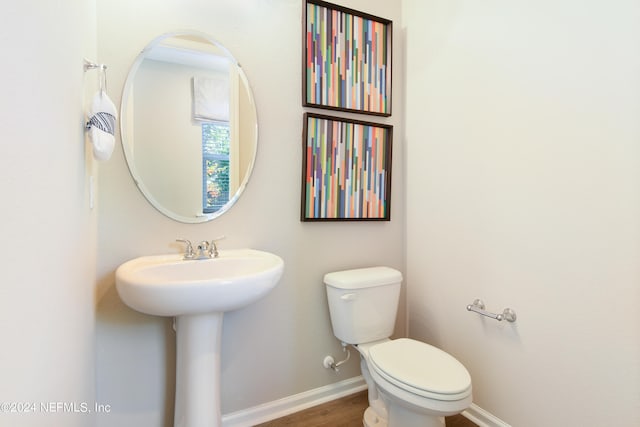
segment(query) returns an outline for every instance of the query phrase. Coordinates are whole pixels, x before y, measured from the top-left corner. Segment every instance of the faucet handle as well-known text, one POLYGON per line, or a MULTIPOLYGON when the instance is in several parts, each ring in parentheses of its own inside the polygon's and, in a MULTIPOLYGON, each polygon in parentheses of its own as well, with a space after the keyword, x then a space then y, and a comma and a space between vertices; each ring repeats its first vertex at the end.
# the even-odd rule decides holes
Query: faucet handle
POLYGON ((196 256, 195 255, 191 241, 187 239, 176 239, 177 242, 182 242, 186 244, 185 254, 184 255, 184 259, 192 259, 196 256))
POLYGON ((216 238, 212 239, 209 247, 209 256, 212 257, 217 258, 219 255, 218 249, 216 243, 221 240, 225 239, 225 235, 223 235, 216 238))

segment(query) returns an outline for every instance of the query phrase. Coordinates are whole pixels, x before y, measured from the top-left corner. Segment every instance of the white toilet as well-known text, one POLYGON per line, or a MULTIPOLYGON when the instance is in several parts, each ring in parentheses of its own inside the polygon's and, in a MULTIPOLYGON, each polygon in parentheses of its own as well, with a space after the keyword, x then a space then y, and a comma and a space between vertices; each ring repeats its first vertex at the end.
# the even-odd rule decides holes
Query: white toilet
POLYGON ((451 355, 425 343, 405 338, 390 340, 394 328, 403 274, 389 267, 374 267, 328 273, 324 278, 326 286, 331 319, 334 335, 344 343, 353 345, 361 354, 361 369, 368 386, 369 408, 365 411, 363 423, 367 427, 444 427, 444 416, 460 413, 472 404, 471 378, 465 367, 451 355))

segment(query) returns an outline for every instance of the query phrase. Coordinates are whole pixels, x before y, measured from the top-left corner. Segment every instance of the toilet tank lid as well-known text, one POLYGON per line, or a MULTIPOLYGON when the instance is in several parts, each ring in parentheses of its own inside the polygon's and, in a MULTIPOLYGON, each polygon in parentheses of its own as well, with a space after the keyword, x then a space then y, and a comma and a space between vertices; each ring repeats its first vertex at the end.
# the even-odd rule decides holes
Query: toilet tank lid
POLYGON ((342 289, 357 289, 402 283, 402 272, 389 267, 379 266, 374 267, 346 270, 328 273, 324 277, 324 283, 335 288, 342 289))

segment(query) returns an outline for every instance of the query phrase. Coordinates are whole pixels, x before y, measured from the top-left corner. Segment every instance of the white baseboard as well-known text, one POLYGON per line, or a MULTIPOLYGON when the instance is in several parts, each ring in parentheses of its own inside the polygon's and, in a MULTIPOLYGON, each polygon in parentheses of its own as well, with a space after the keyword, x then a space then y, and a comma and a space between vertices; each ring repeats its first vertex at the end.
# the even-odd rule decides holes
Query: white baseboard
POLYGON ((243 410, 223 415, 222 420, 223 427, 250 427, 300 411, 311 407, 343 397, 366 389, 367 386, 362 376, 358 376, 332 384, 287 397, 243 410))
POLYGON ((476 424, 480 427, 511 427, 511 426, 473 403, 467 410, 463 411, 462 415, 476 424))
MULTIPOLYGON (((362 376, 358 376, 325 386, 243 410, 223 415, 222 420, 223 427, 250 427, 298 412, 308 408, 365 390, 367 386, 362 376)), ((511 427, 511 426, 473 403, 462 415, 476 424, 480 427, 511 427)))

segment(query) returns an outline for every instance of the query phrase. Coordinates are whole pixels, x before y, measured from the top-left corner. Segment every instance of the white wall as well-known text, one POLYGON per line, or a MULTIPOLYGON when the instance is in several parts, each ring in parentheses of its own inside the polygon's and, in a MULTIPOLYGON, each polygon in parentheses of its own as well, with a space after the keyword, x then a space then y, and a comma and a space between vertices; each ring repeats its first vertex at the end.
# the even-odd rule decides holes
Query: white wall
MULTIPOLYGON (((359 375, 359 363, 355 358, 337 374, 322 367, 324 355, 343 356, 331 330, 322 277, 327 271, 380 264, 403 269, 404 258, 403 239, 404 222, 403 201, 402 132, 403 94, 400 82, 394 93, 394 117, 379 121, 396 125, 391 222, 331 223, 301 223, 299 219, 300 199, 302 112, 301 101, 301 2, 297 0, 241 1, 150 1, 106 0, 98 2, 98 47, 102 60, 109 64, 109 84, 115 94, 123 85, 127 71, 139 51, 153 38, 166 31, 189 28, 208 33, 229 49, 242 65, 252 87, 257 104, 259 128, 258 157, 251 180, 240 201, 225 215, 207 224, 185 225, 166 219, 145 201, 129 176, 120 148, 101 171, 99 250, 100 302, 98 308, 98 400, 112 404, 114 412, 99 419, 100 426, 172 426, 174 337, 168 320, 137 314, 121 303, 114 289, 114 271, 121 262, 140 255, 181 251, 181 246, 173 243, 178 236, 196 240, 226 235, 221 248, 251 247, 274 252, 285 259, 285 273, 279 286, 263 300, 247 308, 225 315, 222 362, 222 413, 241 410, 359 375)), ((351 0, 343 4, 400 22, 400 4, 385 1, 351 0)), ((401 77, 403 63, 400 26, 396 26, 394 70, 401 77)), ((403 323, 397 332, 404 333, 403 323)))
POLYGON ((405 0, 403 16, 407 40, 407 185, 407 250, 410 335, 436 344, 458 357, 472 373, 475 403, 511 425, 522 427, 578 425, 585 426, 640 425, 640 164, 640 6, 637 1, 597 2, 567 1, 508 2, 504 1, 472 2, 457 0, 405 0), (478 297, 484 299, 489 310, 499 311, 508 306, 516 310, 519 319, 512 326, 466 312, 465 306, 478 297))
POLYGON ((96 47, 95 2, 66 0, 55 2, 41 1, 19 2, 6 6, 0 16, 0 49, 4 57, 0 71, 0 184, 3 201, 0 232, 3 243, 0 253, 2 270, 0 290, 0 329, 3 335, 0 350, 0 402, 30 403, 29 412, 6 413, 4 405, 0 414, 0 424, 17 427, 38 426, 92 426, 93 414, 82 414, 82 404, 94 406, 94 296, 96 241, 95 213, 89 209, 88 194, 89 177, 96 169, 90 157, 85 159, 85 144, 83 134, 83 96, 92 96, 97 87, 97 76, 83 74, 83 57, 95 59, 96 47), (57 412, 45 412, 50 403, 57 412), (66 408, 57 406, 58 402, 66 404, 66 408))

